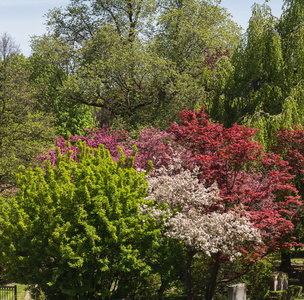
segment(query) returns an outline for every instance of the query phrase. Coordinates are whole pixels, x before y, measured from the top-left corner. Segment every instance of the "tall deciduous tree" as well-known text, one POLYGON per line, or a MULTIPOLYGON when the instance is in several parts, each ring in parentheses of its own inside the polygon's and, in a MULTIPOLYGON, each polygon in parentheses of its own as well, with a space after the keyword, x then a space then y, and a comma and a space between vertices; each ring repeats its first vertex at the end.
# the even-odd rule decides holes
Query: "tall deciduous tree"
POLYGON ((91 128, 95 123, 94 111, 93 108, 80 103, 76 103, 72 101, 67 101, 66 96, 62 91, 63 83, 67 78, 67 75, 62 67, 58 65, 54 59, 50 61, 38 54, 33 54, 29 59, 28 71, 31 84, 35 87, 36 93, 35 92, 36 106, 41 112, 52 113, 54 117, 54 124, 56 129, 56 133, 62 136, 66 137, 68 133, 73 134, 83 134, 84 132, 83 128, 91 128))
POLYGON ((1 37, 0 50, 1 55, 0 62, 0 159, 0 191, 13 184, 14 174, 21 163, 28 166, 32 163, 32 159, 36 157, 46 147, 52 144, 54 137, 54 131, 51 117, 45 113, 42 113, 37 110, 35 98, 35 91, 29 82, 28 67, 28 62, 26 58, 16 53, 17 48, 9 35, 5 34, 1 37))
POLYGON ((49 29, 48 35, 33 41, 34 51, 41 54, 48 60, 66 72, 68 78, 64 82, 62 92, 65 99, 77 103, 81 103, 98 108, 101 115, 108 116, 108 120, 103 119, 102 122, 109 122, 116 118, 124 121, 136 127, 140 124, 149 124, 166 126, 168 119, 174 119, 183 106, 193 108, 203 101, 204 90, 201 83, 206 74, 202 72, 199 76, 194 76, 197 64, 203 66, 205 57, 204 50, 221 46, 228 47, 235 42, 240 29, 231 20, 230 15, 218 5, 218 1, 155 1, 151 0, 141 1, 136 0, 128 1, 78 1, 72 0, 66 9, 54 9, 49 12, 47 24, 49 29))

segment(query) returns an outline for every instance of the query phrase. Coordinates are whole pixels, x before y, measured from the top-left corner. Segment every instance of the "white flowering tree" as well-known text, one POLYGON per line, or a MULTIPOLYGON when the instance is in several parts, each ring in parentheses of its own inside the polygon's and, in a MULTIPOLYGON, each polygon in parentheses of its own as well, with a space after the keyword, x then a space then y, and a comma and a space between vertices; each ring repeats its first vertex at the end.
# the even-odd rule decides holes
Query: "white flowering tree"
MULTIPOLYGON (((215 183, 207 189, 199 180, 197 170, 192 171, 187 170, 177 170, 172 165, 167 168, 163 168, 159 170, 158 176, 148 178, 149 187, 147 200, 156 200, 156 205, 150 213, 156 218, 163 217, 167 237, 184 241, 187 257, 186 280, 188 299, 193 299, 191 272, 191 265, 194 255, 200 251, 211 257, 228 257, 232 260, 241 255, 240 248, 244 247, 246 243, 250 242, 256 244, 261 242, 261 237, 259 232, 247 218, 245 213, 239 210, 234 210, 228 211, 220 204, 219 189, 215 183), (158 209, 157 207, 167 205, 167 210, 158 209)), ((220 260, 216 258, 205 299, 211 299, 216 285, 216 280, 220 265, 220 260)))

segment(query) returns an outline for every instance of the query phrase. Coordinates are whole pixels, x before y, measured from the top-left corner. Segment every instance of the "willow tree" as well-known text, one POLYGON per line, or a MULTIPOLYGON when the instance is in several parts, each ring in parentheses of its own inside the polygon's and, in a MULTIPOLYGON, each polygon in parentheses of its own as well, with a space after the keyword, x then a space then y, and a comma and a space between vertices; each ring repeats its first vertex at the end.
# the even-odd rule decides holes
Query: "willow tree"
POLYGON ((273 140, 274 132, 281 127, 291 127, 295 124, 302 124, 304 120, 303 107, 303 87, 304 71, 303 67, 304 53, 303 25, 304 3, 300 1, 293 1, 285 0, 283 7, 283 13, 279 19, 272 15, 270 7, 266 4, 260 5, 254 4, 248 28, 232 57, 225 83, 214 94, 211 103, 220 103, 209 112, 215 118, 220 117, 227 127, 236 122, 259 128, 258 138, 265 146, 269 146, 273 140))
MULTIPOLYGON (((234 123, 245 124, 260 129, 255 138, 259 141, 269 150, 276 142, 275 133, 280 127, 292 129, 293 125, 302 125, 304 121, 304 71, 303 67, 304 53, 303 25, 304 5, 302 1, 285 0, 283 6, 283 12, 280 18, 273 17, 269 6, 265 4, 261 5, 254 5, 248 28, 240 43, 234 52, 231 60, 227 62, 226 75, 223 80, 218 76, 211 80, 215 88, 210 96, 208 111, 213 118, 224 122, 228 128, 234 123)), ((281 268, 287 270, 290 266, 290 253, 282 251, 281 268)), ((300 221, 296 220, 296 227, 300 226, 300 221)))
POLYGON ((210 0, 172 1, 137 0, 125 1, 97 1, 71 0, 69 5, 63 9, 55 8, 47 14, 48 35, 33 40, 33 50, 49 60, 55 67, 65 71, 67 78, 63 83, 61 91, 63 101, 88 105, 96 108, 101 116, 101 122, 107 122, 114 119, 122 120, 132 125, 147 124, 162 125, 175 117, 176 113, 184 106, 191 108, 204 103, 204 90, 201 83, 206 74, 201 69, 205 57, 204 50, 222 46, 226 48, 235 42, 240 30, 226 10, 219 6, 219 1, 210 0))

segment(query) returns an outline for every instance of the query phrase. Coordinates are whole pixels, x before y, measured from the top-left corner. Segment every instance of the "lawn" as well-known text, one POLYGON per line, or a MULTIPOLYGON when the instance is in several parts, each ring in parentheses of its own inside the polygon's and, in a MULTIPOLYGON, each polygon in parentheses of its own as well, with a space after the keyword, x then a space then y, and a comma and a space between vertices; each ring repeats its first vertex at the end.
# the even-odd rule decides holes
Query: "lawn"
MULTIPOLYGON (((18 284, 14 283, 10 283, 12 284, 8 284, 7 286, 12 286, 17 285, 17 299, 20 300, 24 300, 26 293, 26 291, 27 285, 18 284)), ((0 296, 4 296, 5 298, 6 294, 4 293, 0 296)))

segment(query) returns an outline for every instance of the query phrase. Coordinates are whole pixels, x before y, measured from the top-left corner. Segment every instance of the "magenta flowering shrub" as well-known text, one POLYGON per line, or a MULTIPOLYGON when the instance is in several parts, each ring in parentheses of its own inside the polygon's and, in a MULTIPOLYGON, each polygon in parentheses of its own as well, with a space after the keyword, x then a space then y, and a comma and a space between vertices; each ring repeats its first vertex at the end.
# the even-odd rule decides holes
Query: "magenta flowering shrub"
POLYGON ((71 151, 71 155, 73 159, 77 160, 77 155, 79 152, 78 146, 75 144, 79 140, 85 141, 87 146, 91 148, 98 148, 99 144, 103 144, 110 153, 113 159, 117 161, 120 155, 117 147, 120 146, 125 151, 125 155, 129 156, 132 152, 132 149, 125 148, 122 142, 131 138, 124 132, 119 132, 117 131, 111 132, 109 128, 93 128, 89 130, 85 130, 87 134, 83 136, 78 135, 70 136, 67 140, 60 136, 56 141, 55 148, 49 149, 45 151, 45 154, 38 157, 37 159, 43 161, 50 158, 52 166, 56 165, 57 159, 57 154, 55 149, 56 148, 59 148, 60 154, 63 155, 69 151, 71 151))
POLYGON ((180 145, 173 141, 173 135, 170 133, 156 129, 151 126, 150 128, 144 128, 137 139, 132 139, 126 131, 112 131, 108 128, 93 128, 89 130, 86 130, 86 135, 82 136, 77 135, 71 136, 67 140, 60 136, 56 141, 55 149, 47 149, 44 155, 38 157, 39 160, 44 161, 50 158, 52 166, 56 165, 57 157, 56 148, 59 148, 60 154, 63 155, 69 151, 71 151, 71 157, 76 160, 79 150, 76 142, 79 140, 85 141, 87 146, 91 148, 97 148, 101 143, 107 149, 115 162, 121 157, 117 146, 121 147, 126 157, 130 157, 134 150, 133 147, 135 145, 138 151, 134 163, 134 168, 137 170, 147 170, 149 160, 153 163, 154 169, 158 169, 162 166, 167 167, 172 159, 175 160, 179 160, 183 167, 189 169, 193 168, 192 155, 180 145))
POLYGON ((139 138, 133 141, 128 139, 124 144, 126 149, 131 149, 133 145, 136 145, 138 152, 135 158, 134 169, 147 169, 149 160, 153 163, 154 169, 158 169, 163 166, 168 167, 172 160, 178 160, 184 169, 192 169, 194 166, 192 156, 192 154, 183 147, 177 144, 173 139, 173 135, 170 133, 156 129, 151 126, 150 128, 145 128, 141 130, 139 138))

